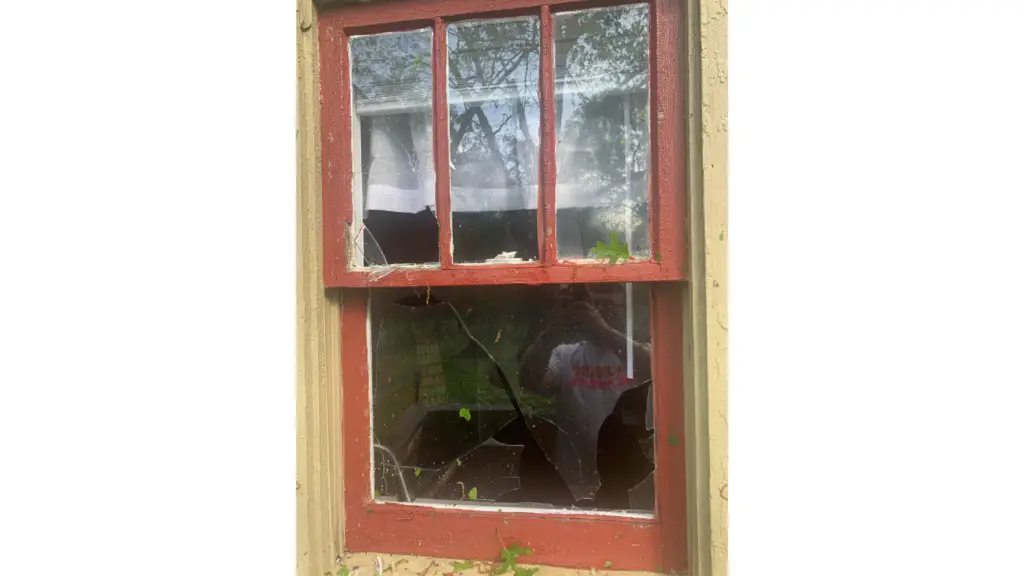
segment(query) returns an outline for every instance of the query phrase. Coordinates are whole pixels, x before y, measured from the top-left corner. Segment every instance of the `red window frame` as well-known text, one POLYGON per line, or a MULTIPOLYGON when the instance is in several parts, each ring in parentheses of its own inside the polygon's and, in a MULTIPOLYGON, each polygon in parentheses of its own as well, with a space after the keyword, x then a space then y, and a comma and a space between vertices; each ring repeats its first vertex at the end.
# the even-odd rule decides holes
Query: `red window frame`
POLYGON ((346 5, 322 13, 319 23, 322 132, 323 232, 324 276, 327 287, 439 286, 476 284, 665 281, 685 279, 686 261, 682 131, 680 125, 683 89, 678 82, 682 7, 674 0, 398 0, 346 5), (349 269, 349 239, 353 234, 353 181, 348 36, 433 26, 433 70, 444 70, 447 53, 445 26, 449 21, 471 17, 498 17, 524 14, 539 15, 541 31, 541 184, 538 199, 539 261, 510 264, 458 264, 453 262, 450 187, 447 81, 446 74, 433 74, 433 125, 440 263, 437 268, 397 268, 387 275, 373 274, 371 269, 349 269), (639 3, 650 4, 651 31, 649 56, 651 108, 651 175, 649 179, 651 258, 610 265, 599 261, 558 259, 556 250, 554 77, 552 13, 559 11, 639 3))
POLYGON ((687 571, 685 459, 683 437, 683 290, 686 262, 683 166, 682 93, 676 71, 681 57, 682 4, 674 0, 395 0, 341 6, 324 11, 319 18, 322 124, 324 278, 326 286, 342 288, 343 459, 344 468, 345 549, 354 552, 376 552, 490 560, 496 559, 503 543, 518 543, 534 550, 523 562, 581 568, 600 567, 609 562, 616 570, 687 571), (371 411, 368 343, 369 291, 370 287, 574 283, 590 282, 651 282, 652 367, 656 430, 655 512, 652 518, 591 514, 583 512, 527 512, 438 507, 373 500, 370 435, 371 411), (348 35, 434 26, 433 70, 443 69, 447 22, 472 17, 490 18, 526 14, 539 15, 541 30, 541 186, 538 215, 540 257, 538 262, 500 265, 460 265, 452 262, 448 154, 448 113, 445 75, 434 74, 434 124, 437 191, 436 205, 440 218, 440 265, 437 269, 401 268, 381 277, 371 277, 370 270, 348 270, 347 240, 352 222, 351 116, 348 35), (650 72, 652 161, 650 183, 652 259, 611 265, 589 260, 557 260, 555 244, 554 99, 552 14, 559 11, 640 3, 650 4, 650 72))

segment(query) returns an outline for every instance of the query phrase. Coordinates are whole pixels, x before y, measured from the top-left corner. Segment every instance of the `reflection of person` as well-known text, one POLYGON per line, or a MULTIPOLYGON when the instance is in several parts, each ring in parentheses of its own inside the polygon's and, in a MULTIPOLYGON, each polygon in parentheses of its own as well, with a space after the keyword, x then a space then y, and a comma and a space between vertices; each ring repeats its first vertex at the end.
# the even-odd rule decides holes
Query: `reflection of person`
POLYGON ((566 289, 561 289, 557 300, 554 322, 539 335, 526 351, 522 360, 519 376, 520 385, 538 394, 556 397, 557 424, 567 435, 559 435, 555 464, 578 499, 592 497, 600 484, 596 466, 597 439, 601 426, 613 410, 622 392, 651 378, 650 345, 633 341, 613 327, 626 324, 621 320, 622 312, 617 306, 600 313, 589 292, 583 285, 573 285, 566 289), (627 374, 627 351, 631 346, 633 353, 633 375, 627 374))

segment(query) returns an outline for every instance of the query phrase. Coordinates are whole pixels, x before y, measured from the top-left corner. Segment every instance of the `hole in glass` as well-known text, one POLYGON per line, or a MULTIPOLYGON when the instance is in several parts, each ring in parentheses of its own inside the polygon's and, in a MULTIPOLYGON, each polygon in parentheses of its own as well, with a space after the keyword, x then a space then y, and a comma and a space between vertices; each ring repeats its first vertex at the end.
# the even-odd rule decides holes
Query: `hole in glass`
POLYGON ((575 284, 527 287, 496 286, 373 290, 371 298, 371 340, 374 464, 374 490, 379 498, 409 501, 641 512, 652 513, 654 501, 649 302, 649 288, 643 284, 575 284))

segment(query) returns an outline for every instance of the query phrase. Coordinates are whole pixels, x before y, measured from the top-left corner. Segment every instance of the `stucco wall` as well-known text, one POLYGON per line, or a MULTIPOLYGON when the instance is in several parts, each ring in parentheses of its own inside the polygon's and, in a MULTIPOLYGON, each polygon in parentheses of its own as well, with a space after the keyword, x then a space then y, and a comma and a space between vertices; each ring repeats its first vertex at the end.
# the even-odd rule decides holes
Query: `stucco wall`
MULTIPOLYGON (((680 58, 683 77, 687 77, 688 185, 690 192, 691 272, 685 319, 690 337, 685 341, 688 434, 687 441, 689 554, 692 574, 722 576, 727 573, 727 201, 727 131, 726 0, 679 0, 687 3, 689 59, 680 58)), ((338 294, 325 292, 321 267, 320 150, 316 13, 312 0, 297 0, 297 274, 297 573, 303 576, 336 575, 343 548, 343 532, 341 436, 340 301, 338 294)), ((450 563, 442 559, 382 556, 386 566, 394 565, 396 573, 432 574, 450 571, 450 563)), ((374 554, 346 555, 344 565, 368 576, 374 554)), ((578 574, 577 570, 544 568, 540 574, 578 574)))
POLYGON ((728 541, 728 429, 727 404, 728 356, 727 270, 728 221, 727 200, 728 77, 727 72, 727 0, 688 0, 687 11, 689 29, 687 86, 689 143, 691 154, 688 162, 691 240, 691 281, 688 286, 687 315, 689 340, 685 352, 688 370, 687 417, 689 421, 688 453, 689 537, 691 569, 695 574, 727 575, 728 541))
POLYGON ((315 12, 310 0, 299 0, 297 15, 298 38, 297 53, 297 233, 297 423, 297 572, 301 575, 335 574, 335 559, 342 549, 343 526, 342 487, 343 472, 340 445, 340 304, 337 294, 326 294, 323 285, 321 246, 319 99, 315 12))

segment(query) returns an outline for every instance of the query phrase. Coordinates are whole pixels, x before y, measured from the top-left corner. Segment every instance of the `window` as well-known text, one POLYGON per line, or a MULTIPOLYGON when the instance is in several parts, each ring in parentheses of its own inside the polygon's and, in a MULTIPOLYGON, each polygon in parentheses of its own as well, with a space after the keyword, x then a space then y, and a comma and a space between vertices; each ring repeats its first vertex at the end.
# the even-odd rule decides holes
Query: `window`
POLYGON ((399 0, 342 6, 320 18, 322 105, 325 283, 342 289, 346 547, 351 550, 494 559, 502 546, 516 542, 535 551, 529 561, 555 565, 669 571, 686 569, 684 452, 682 442, 682 291, 685 268, 680 93, 677 80, 681 7, 670 0, 622 2, 570 0, 399 0))

